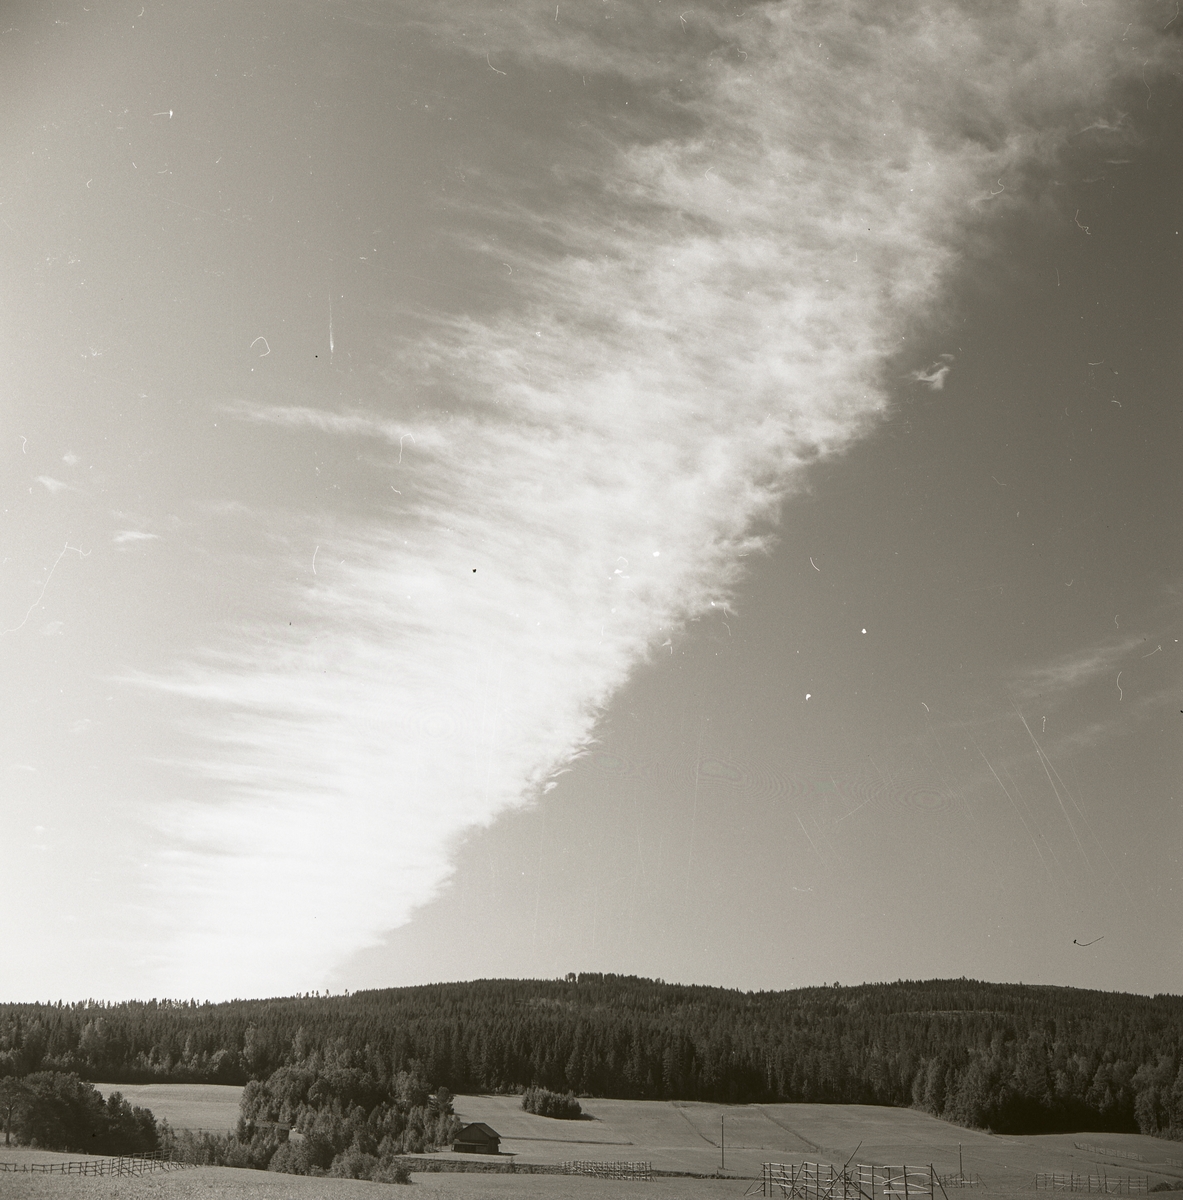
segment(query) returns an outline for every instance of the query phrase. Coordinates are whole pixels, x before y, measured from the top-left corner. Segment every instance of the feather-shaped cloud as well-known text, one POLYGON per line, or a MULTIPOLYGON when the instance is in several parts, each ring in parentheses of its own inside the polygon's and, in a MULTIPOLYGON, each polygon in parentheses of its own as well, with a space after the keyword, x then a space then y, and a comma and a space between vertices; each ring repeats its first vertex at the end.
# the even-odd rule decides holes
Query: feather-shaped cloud
MULTIPOLYGON (((553 772, 592 740, 597 713, 649 654, 676 646, 684 621, 733 594, 760 521, 771 522, 806 465, 867 433, 889 402, 881 376, 909 324, 928 312, 954 268, 967 226, 992 217, 974 198, 1003 173, 1013 180, 1088 108, 1105 115, 1105 88, 1144 64, 1111 35, 1112 6, 804 6, 780 2, 725 15, 622 6, 611 22, 538 20, 533 6, 446 5, 424 17, 437 35, 472 28, 475 67, 491 49, 508 85, 541 67, 627 80, 638 103, 589 138, 585 167, 551 206, 531 204, 517 178, 485 177, 480 195, 453 210, 470 252, 512 264, 515 292, 502 310, 422 314, 422 333, 391 354, 391 408, 239 403, 234 416, 292 436, 379 446, 394 489, 383 512, 326 519, 256 513, 259 528, 282 547, 264 567, 278 580, 275 614, 168 676, 139 681, 187 701, 199 747, 188 767, 217 797, 170 802, 163 820, 169 843, 159 860, 158 905, 170 932, 160 970, 171 992, 272 993, 307 981, 401 921, 445 882, 456 835, 540 794, 553 772), (273 913, 281 896, 283 919, 258 936, 258 914, 273 913), (498 228, 497 246, 474 231, 498 228)), ((939 390, 950 370, 944 359, 913 378, 939 390)))

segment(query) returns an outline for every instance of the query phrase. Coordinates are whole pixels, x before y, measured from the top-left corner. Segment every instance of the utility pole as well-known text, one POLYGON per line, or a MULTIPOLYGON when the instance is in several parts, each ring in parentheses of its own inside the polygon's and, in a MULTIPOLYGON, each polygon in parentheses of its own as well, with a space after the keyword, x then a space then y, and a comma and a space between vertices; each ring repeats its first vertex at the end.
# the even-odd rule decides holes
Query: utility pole
POLYGON ((964 1179, 964 1174, 962 1156, 962 1146, 959 1142, 959 1175, 962 1180, 964 1179))

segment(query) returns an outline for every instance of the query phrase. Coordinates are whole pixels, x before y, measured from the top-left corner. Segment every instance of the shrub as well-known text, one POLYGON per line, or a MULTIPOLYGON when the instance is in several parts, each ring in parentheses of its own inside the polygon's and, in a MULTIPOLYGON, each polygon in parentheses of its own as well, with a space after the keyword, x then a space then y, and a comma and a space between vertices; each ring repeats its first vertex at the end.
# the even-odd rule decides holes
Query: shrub
POLYGON ((355 1146, 348 1148, 335 1157, 328 1171, 329 1176, 336 1178, 345 1178, 367 1180, 371 1179, 374 1170, 380 1162, 376 1156, 362 1151, 355 1146))
POLYGON ((272 1172, 305 1175, 309 1173, 309 1163, 303 1142, 296 1142, 289 1140, 280 1144, 268 1163, 267 1170, 272 1172))
POLYGON ((560 1119, 578 1119, 583 1112, 573 1093, 560 1094, 541 1087, 529 1087, 522 1096, 522 1108, 526 1111, 540 1115, 560 1119))
POLYGON ((409 1184, 411 1181, 409 1164, 399 1160, 387 1160, 379 1163, 374 1169, 370 1177, 373 1181, 378 1182, 400 1184, 409 1184))

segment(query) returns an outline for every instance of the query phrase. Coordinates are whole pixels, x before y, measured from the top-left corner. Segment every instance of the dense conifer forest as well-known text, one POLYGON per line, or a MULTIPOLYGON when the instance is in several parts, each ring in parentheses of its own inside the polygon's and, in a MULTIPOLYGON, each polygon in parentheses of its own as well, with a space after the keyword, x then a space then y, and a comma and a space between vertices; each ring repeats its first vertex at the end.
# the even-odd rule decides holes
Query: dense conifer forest
POLYGON ((315 1053, 352 1054, 376 1076, 392 1080, 401 1072, 457 1092, 519 1091, 531 1085, 584 1096, 729 1102, 809 1101, 914 1106, 961 1124, 1009 1133, 1107 1129, 1183 1138, 1183 997, 1128 995, 1056 987, 983 983, 961 979, 750 993, 610 975, 585 974, 552 981, 497 980, 215 1004, 192 1001, 0 1005, 0 1077, 56 1070, 107 1082, 194 1081, 237 1083, 264 1081, 315 1053))

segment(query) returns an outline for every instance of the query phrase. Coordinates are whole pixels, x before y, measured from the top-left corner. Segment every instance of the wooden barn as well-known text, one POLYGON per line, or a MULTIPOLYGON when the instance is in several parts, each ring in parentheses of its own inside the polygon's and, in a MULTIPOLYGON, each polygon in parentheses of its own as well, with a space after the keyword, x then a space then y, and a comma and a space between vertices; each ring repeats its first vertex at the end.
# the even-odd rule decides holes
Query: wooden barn
POLYGON ((453 1147, 454 1152, 471 1153, 499 1154, 500 1136, 488 1125, 482 1122, 466 1124, 457 1132, 453 1147))

